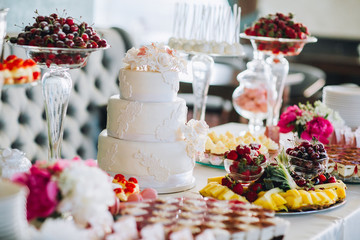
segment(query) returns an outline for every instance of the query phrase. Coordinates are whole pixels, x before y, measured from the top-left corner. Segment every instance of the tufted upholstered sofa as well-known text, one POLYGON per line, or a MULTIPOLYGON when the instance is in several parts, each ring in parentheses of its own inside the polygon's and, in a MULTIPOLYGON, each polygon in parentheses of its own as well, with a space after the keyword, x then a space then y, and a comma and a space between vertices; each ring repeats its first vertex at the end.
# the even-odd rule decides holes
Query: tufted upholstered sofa
MULTIPOLYGON (((104 51, 97 51, 91 55, 86 66, 81 69, 69 70, 73 81, 73 87, 67 113, 64 124, 64 132, 62 148, 62 157, 67 158, 71 158, 75 156, 79 156, 85 159, 90 158, 96 158, 97 150, 97 140, 99 132, 106 126, 106 107, 108 99, 111 95, 118 93, 118 73, 123 63, 122 60, 127 50, 132 47, 132 40, 128 34, 121 29, 115 28, 110 28, 106 29, 96 29, 108 42, 112 47, 104 51)), ((48 149, 47 131, 41 85, 40 83, 37 86, 26 88, 13 87, 2 90, 0 106, 0 148, 10 147, 19 149, 25 152, 27 157, 32 161, 47 159, 48 155, 48 149)), ((26 58, 24 50, 19 48, 13 48, 6 46, 4 55, 15 54, 20 57, 26 58)))

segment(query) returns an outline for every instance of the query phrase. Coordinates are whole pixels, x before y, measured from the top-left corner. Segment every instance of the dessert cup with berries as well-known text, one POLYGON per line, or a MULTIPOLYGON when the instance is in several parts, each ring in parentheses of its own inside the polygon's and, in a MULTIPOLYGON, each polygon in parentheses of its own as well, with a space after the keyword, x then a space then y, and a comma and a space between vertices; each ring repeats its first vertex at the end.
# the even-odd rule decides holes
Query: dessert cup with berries
POLYGON ((79 23, 71 17, 62 17, 55 13, 48 16, 44 16, 38 15, 32 25, 26 26, 23 32, 19 33, 17 37, 13 37, 9 39, 11 45, 24 48, 28 56, 32 59, 41 67, 47 70, 42 79, 42 88, 45 105, 49 143, 49 161, 54 161, 60 158, 60 154, 63 131, 63 124, 72 88, 72 81, 68 71, 71 69, 81 68, 85 65, 90 54, 95 51, 108 48, 107 42, 98 35, 91 26, 84 22, 79 23))
POLYGON ((295 56, 300 54, 303 48, 306 43, 312 43, 317 41, 316 37, 311 37, 307 29, 303 24, 294 22, 292 13, 285 15, 281 13, 275 13, 261 18, 250 27, 245 30, 245 32, 240 34, 241 38, 250 40, 254 50, 262 53, 268 55, 266 62, 271 68, 272 79, 270 88, 271 94, 268 95, 270 106, 267 122, 267 126, 276 126, 278 121, 280 111, 282 102, 282 98, 285 84, 285 80, 288 74, 289 68, 289 63, 285 57, 288 56, 295 56))
POLYGON ((225 153, 224 166, 225 170, 227 171, 228 175, 232 180, 240 182, 244 185, 248 185, 253 182, 259 179, 264 172, 264 168, 267 164, 267 160, 266 156, 262 154, 259 150, 261 146, 255 143, 248 145, 243 145, 241 144, 236 147, 236 150, 231 150, 225 153))

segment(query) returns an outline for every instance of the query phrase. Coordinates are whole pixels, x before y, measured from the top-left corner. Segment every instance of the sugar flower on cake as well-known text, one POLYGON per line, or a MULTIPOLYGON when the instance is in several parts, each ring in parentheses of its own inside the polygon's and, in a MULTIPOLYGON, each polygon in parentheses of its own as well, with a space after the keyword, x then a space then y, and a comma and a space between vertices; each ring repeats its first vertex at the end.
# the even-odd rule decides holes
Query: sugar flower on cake
POLYGON ((6 178, 10 179, 11 178, 13 174, 21 172, 26 172, 30 169, 31 165, 31 164, 30 160, 26 158, 25 153, 24 153, 17 149, 13 149, 7 148, 0 151, 0 177, 6 178))
POLYGON ((81 228, 91 228, 95 236, 103 236, 113 223, 113 218, 108 209, 115 203, 115 196, 111 184, 111 178, 96 165, 95 161, 91 160, 84 161, 78 158, 70 160, 59 160, 52 164, 45 162, 38 161, 32 166, 28 172, 15 174, 12 178, 12 181, 25 185, 29 190, 26 209, 27 211, 27 218, 29 222, 40 222, 50 218, 54 218, 71 217, 76 225, 81 228))
POLYGON ((185 141, 187 145, 187 153, 190 158, 195 159, 197 155, 199 158, 203 158, 202 154, 203 155, 205 151, 205 146, 209 129, 209 127, 206 123, 206 122, 202 120, 198 121, 198 120, 191 119, 191 120, 187 122, 184 126, 182 130, 184 134, 185 138, 185 141))
POLYGON ((129 66, 126 66, 132 70, 143 71, 150 71, 159 72, 163 73, 169 71, 186 72, 186 62, 176 51, 161 43, 153 43, 150 45, 145 45, 138 49, 134 48, 130 49, 127 53, 123 61, 129 66))
POLYGON ((334 130, 334 126, 338 127, 344 125, 344 121, 338 113, 329 108, 323 103, 320 101, 316 101, 313 105, 309 103, 305 104, 298 103, 298 105, 290 106, 287 108, 285 112, 281 114, 280 119, 278 123, 279 130, 281 133, 285 133, 292 132, 296 133, 298 137, 306 140, 310 140, 315 139, 325 144, 329 144, 329 138, 332 134, 334 130))

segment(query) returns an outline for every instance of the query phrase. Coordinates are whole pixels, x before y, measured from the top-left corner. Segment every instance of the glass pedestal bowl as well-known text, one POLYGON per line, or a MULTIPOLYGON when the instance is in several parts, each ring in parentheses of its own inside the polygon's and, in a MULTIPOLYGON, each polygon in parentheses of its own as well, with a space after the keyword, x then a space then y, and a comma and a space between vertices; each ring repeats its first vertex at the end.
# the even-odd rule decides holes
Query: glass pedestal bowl
POLYGON ((30 46, 25 45, 11 44, 13 46, 24 48, 28 57, 32 59, 42 68, 48 70, 42 77, 42 89, 45 105, 46 116, 48 131, 49 155, 49 161, 54 161, 62 157, 60 153, 63 134, 63 125, 70 96, 72 87, 72 81, 68 70, 73 69, 80 68, 86 65, 88 58, 92 52, 109 48, 109 46, 100 48, 86 48, 82 49, 78 48, 53 48, 30 46))
POLYGON ((266 60, 266 64, 270 65, 272 77, 270 78, 272 79, 270 87, 268 96, 271 109, 268 113, 267 122, 267 126, 276 126, 278 121, 281 108, 282 100, 286 77, 287 77, 289 69, 289 63, 285 57, 288 56, 295 56, 300 54, 305 44, 310 43, 316 42, 317 38, 309 36, 305 39, 272 38, 268 37, 251 36, 241 33, 240 36, 241 38, 250 40, 255 52, 255 51, 260 52, 266 55, 269 55, 266 60))
POLYGON ((289 160, 290 169, 292 170, 298 175, 306 179, 312 179, 326 172, 329 158, 328 157, 320 159, 312 160, 305 159, 298 157, 287 155, 289 160))
POLYGON ((224 159, 224 167, 229 176, 235 181, 239 182, 246 186, 260 178, 264 172, 264 167, 266 166, 266 162, 260 165, 248 165, 242 166, 240 162, 238 161, 228 159, 224 159))

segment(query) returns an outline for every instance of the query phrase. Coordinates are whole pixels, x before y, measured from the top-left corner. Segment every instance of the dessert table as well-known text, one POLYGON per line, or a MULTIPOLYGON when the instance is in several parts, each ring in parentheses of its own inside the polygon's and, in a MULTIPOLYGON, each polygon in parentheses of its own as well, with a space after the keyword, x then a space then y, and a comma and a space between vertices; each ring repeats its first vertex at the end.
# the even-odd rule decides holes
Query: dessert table
MULTIPOLYGON (((360 239, 360 228, 357 223, 360 219, 360 185, 354 184, 347 184, 347 195, 345 204, 334 209, 324 210, 314 213, 285 216, 281 215, 281 217, 287 220, 291 223, 290 227, 285 237, 285 240, 303 240, 307 239, 316 240, 345 240, 360 239)), ((203 188, 207 183, 207 179, 210 177, 222 176, 226 174, 225 170, 196 164, 194 171, 194 175, 196 179, 196 185, 193 189, 183 192, 172 194, 160 195, 160 197, 177 196, 199 197, 199 190, 203 188)), ((229 123, 209 129, 219 133, 224 133, 228 130, 233 133, 239 132, 247 129, 247 125, 236 123, 229 123)))

